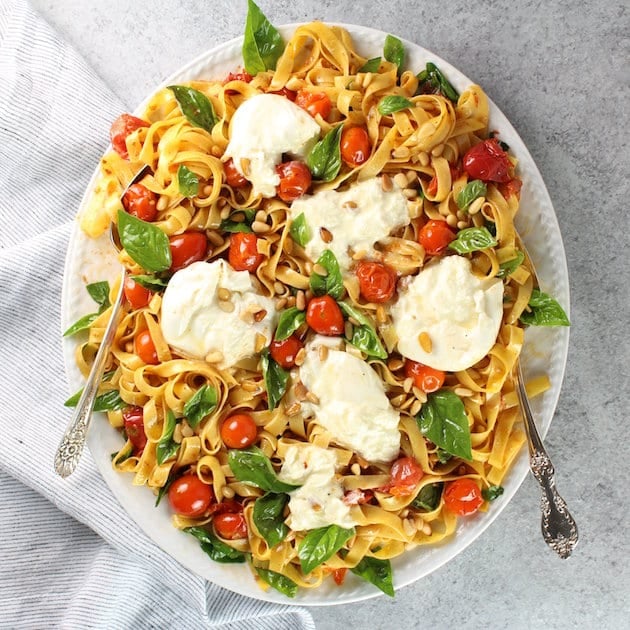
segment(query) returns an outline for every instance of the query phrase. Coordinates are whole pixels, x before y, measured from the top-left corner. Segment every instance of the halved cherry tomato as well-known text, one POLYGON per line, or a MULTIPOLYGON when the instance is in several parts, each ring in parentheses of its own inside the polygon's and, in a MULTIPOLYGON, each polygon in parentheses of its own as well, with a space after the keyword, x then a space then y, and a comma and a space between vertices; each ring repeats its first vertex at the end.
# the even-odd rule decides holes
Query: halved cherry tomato
POLYGON ((227 512, 215 515, 212 520, 217 535, 224 539, 231 540, 239 539, 247 537, 247 524, 245 518, 242 513, 229 513, 227 512))
POLYGON ((297 92, 295 103, 300 107, 306 110, 310 115, 314 117, 319 113, 324 120, 328 117, 332 109, 332 104, 330 99, 326 93, 322 92, 314 92, 304 89, 297 92))
POLYGON ((233 188, 239 188, 245 186, 248 182, 244 175, 241 174, 236 167, 232 159, 231 158, 224 163, 224 169, 226 177, 226 181, 229 186, 233 188))
POLYGON ((159 363, 157 352, 153 341, 149 331, 148 330, 144 330, 137 335, 135 339, 135 352, 145 363, 154 365, 159 363))
POLYGON ((471 514, 477 511, 483 503, 483 499, 482 494, 477 484, 471 478, 460 478, 447 483, 444 493, 444 500, 446 508, 454 514, 462 516, 471 514))
POLYGON ((237 80, 247 83, 251 82, 253 78, 248 72, 244 71, 235 73, 230 72, 223 81, 223 85, 229 82, 237 80))
POLYGON ((457 237, 445 221, 431 219, 421 229, 418 236, 418 241, 423 247, 426 253, 430 255, 439 255, 447 248, 448 244, 457 237))
POLYGON ((230 240, 230 245, 228 253, 228 259, 231 266, 238 271, 247 271, 252 272, 256 270, 263 260, 264 256, 258 252, 257 245, 258 239, 256 235, 252 233, 243 233, 239 232, 231 235, 230 240))
POLYGON ((172 262, 170 269, 171 273, 177 271, 186 267, 194 262, 204 260, 206 256, 208 244, 207 239, 205 234, 200 232, 185 232, 182 234, 171 236, 169 239, 172 262))
POLYGON ((214 499, 214 494, 211 486, 205 483, 195 474, 187 474, 175 480, 171 485, 168 491, 168 495, 169 501, 174 512, 183 516, 194 518, 201 516, 207 511, 214 499))
POLYGON ((371 146, 368 134, 365 128, 361 127, 350 127, 343 129, 340 142, 340 148, 341 156, 344 162, 353 168, 358 166, 366 162, 370 155, 371 146))
POLYGON ((520 200, 520 193, 522 186, 523 182, 518 176, 509 180, 508 182, 499 184, 498 187, 499 191, 505 199, 507 199, 514 194, 520 200))
POLYGON ((374 497, 373 491, 369 490, 354 489, 349 491, 345 493, 342 499, 346 505, 360 505, 365 504, 371 502, 374 497))
POLYGON ((232 448, 239 449, 248 447, 256 440, 257 434, 257 426, 252 417, 248 414, 234 414, 225 419, 222 424, 220 430, 220 434, 223 441, 228 448, 232 448))
POLYGON ((289 161, 281 164, 276 167, 276 171, 280 178, 280 182, 277 188, 277 193, 280 198, 287 203, 289 203, 306 193, 311 184, 312 178, 311 172, 303 162, 295 161, 289 161))
MULTIPOLYGON (((437 176, 434 175, 427 186, 426 191, 429 196, 433 197, 437 194, 438 188, 438 181, 437 176)), ((459 169, 455 166, 449 164, 449 168, 452 182, 459 178, 460 174, 459 169)))
POLYGON ((138 455, 142 452, 146 445, 147 441, 147 437, 145 433, 143 419, 143 408, 138 406, 131 406, 124 409, 122 413, 125 431, 128 438, 134 448, 134 454, 138 455))
POLYGON ((330 336, 337 336, 342 334, 344 330, 344 322, 342 313, 340 308, 334 299, 329 295, 323 295, 325 296, 315 297, 310 300, 307 307, 306 318, 307 324, 317 333, 330 336))
POLYGON ((363 297, 370 302, 379 303, 386 302, 391 299, 394 294, 396 287, 397 276, 394 270, 382 263, 371 261, 361 261, 357 266, 355 273, 359 281, 360 292, 363 297))
POLYGON ((288 99, 293 102, 295 102, 297 96, 297 92, 289 89, 285 86, 279 90, 270 92, 269 93, 286 97, 288 99))
POLYGON ((470 148, 463 157, 463 167, 471 179, 479 179, 483 181, 508 182, 511 178, 509 171, 511 164, 508 155, 500 146, 497 138, 490 138, 470 148))
POLYGON ((137 183, 130 186, 125 193, 122 199, 123 206, 128 213, 144 221, 150 222, 154 221, 158 214, 157 205, 158 195, 144 186, 143 184, 137 183))
POLYGON ((441 388, 444 383, 445 377, 445 372, 411 360, 405 360, 405 374, 407 378, 412 378, 415 386, 426 393, 431 393, 436 391, 441 388))
POLYGON ((128 135, 142 127, 150 127, 149 123, 132 115, 125 113, 118 117, 113 123, 110 130, 110 137, 113 149, 124 159, 128 159, 128 153, 125 141, 128 135))
POLYGON ((137 310, 146 306, 150 301, 153 295, 151 291, 147 289, 128 276, 125 278, 124 287, 124 294, 132 309, 137 310))
POLYGON ((333 578, 336 584, 340 586, 341 585, 342 585, 345 579, 347 571, 347 568, 343 567, 345 568, 341 568, 333 570, 333 578))
POLYGON ((290 369, 295 366, 295 359, 298 352, 304 346, 296 335, 292 335, 284 340, 274 340, 270 345, 270 353, 272 358, 284 369, 290 369))
POLYGON ((385 488, 389 493, 395 496, 407 496, 411 495, 424 475, 423 471, 414 458, 410 457, 404 457, 395 461, 392 465, 390 472, 390 482, 385 488))

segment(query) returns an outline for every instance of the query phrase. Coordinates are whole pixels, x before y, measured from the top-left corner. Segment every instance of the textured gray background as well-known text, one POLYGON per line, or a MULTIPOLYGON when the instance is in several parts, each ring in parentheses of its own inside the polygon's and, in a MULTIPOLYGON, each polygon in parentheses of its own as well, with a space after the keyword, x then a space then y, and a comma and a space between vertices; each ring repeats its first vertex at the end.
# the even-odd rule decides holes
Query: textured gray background
MULTIPOLYGON (((546 443, 557 468, 558 484, 580 526, 581 542, 571 560, 561 561, 545 548, 540 536, 538 507, 539 493, 533 478, 528 478, 508 507, 478 541, 439 571, 399 592, 394 601, 383 597, 353 605, 311 609, 318 628, 630 628, 630 548, 626 531, 629 481, 628 412, 630 354, 628 339, 630 277, 628 269, 630 179, 628 141, 630 86, 630 3, 609 0, 548 2, 536 1, 405 1, 260 0, 261 7, 275 24, 319 19, 360 24, 395 33, 437 53, 481 85, 511 121, 528 146, 545 179, 557 213, 567 252, 572 294, 572 332, 565 384, 546 443)), ((243 33, 246 0, 134 1, 32 0, 32 4, 71 42, 131 110, 162 80, 205 49, 243 33)))

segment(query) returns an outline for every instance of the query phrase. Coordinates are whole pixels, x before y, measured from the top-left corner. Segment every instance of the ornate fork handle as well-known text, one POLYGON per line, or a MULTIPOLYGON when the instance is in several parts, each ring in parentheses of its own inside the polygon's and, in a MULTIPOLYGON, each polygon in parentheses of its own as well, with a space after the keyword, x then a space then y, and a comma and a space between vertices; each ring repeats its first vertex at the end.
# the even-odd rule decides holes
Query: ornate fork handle
POLYGON ((530 456, 530 469, 540 485, 543 492, 541 500, 542 520, 541 527, 544 540, 563 559, 568 558, 571 554, 578 541, 578 531, 576 523, 569 511, 565 502, 556 489, 554 467, 544 447, 536 426, 523 383, 523 378, 520 364, 517 366, 517 393, 525 418, 525 424, 530 456))

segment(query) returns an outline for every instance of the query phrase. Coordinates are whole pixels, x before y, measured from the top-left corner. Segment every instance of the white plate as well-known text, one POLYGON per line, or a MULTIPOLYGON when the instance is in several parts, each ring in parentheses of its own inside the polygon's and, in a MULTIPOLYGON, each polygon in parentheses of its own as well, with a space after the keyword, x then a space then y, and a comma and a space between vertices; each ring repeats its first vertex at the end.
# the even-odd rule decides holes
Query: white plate
MULTIPOLYGON (((255 583, 249 568, 244 565, 224 565, 213 562, 202 552, 196 539, 175 529, 171 524, 169 509, 166 500, 155 509, 153 495, 148 489, 131 486, 131 476, 113 472, 109 455, 121 446, 120 434, 110 426, 103 414, 97 414, 90 431, 88 445, 101 474, 120 503, 143 531, 159 546, 191 571, 230 590, 255 598, 269 601, 307 605, 341 604, 374 597, 382 593, 374 587, 349 573, 343 587, 338 587, 329 580, 318 589, 302 589, 294 599, 289 599, 272 589, 265 593, 255 583)), ((519 162, 519 171, 523 181, 521 208, 516 223, 530 253, 540 278, 542 290, 553 294, 568 312, 569 286, 565 255, 557 220, 542 178, 532 158, 514 128, 494 104, 490 102, 491 129, 499 130, 501 139, 508 143, 519 162)), ((524 448, 504 482, 505 493, 487 512, 468 519, 460 519, 456 535, 441 545, 417 548, 393 560, 394 585, 398 589, 434 571, 472 543, 500 513, 517 490, 529 468, 524 448)), ((95 241, 87 238, 76 225, 67 253, 62 301, 62 323, 64 329, 81 316, 94 308, 84 288, 86 283, 115 277, 117 268, 112 248, 105 237, 95 241)), ((566 362, 568 343, 568 328, 533 328, 527 331, 523 365, 526 374, 548 373, 552 388, 533 402, 543 435, 547 431, 558 399, 566 362)), ((237 38, 210 50, 170 77, 160 87, 197 79, 219 79, 242 65, 241 47, 243 39, 237 38)), ((457 89, 462 91, 473 82, 449 64, 418 45, 405 41, 408 67, 419 71, 427 61, 435 62, 457 89)), ((368 58, 381 55, 386 33, 355 25, 342 25, 350 32, 360 53, 368 58)), ((64 339, 64 354, 70 390, 75 391, 84 382, 74 362, 75 339, 64 339)), ((287 25, 279 28, 286 42, 297 25, 287 25)), ((99 171, 94 174, 82 203, 83 207, 99 171)), ((142 103, 134 113, 141 115, 147 103, 142 103)), ((536 518, 536 506, 532 504, 532 518, 536 518)))

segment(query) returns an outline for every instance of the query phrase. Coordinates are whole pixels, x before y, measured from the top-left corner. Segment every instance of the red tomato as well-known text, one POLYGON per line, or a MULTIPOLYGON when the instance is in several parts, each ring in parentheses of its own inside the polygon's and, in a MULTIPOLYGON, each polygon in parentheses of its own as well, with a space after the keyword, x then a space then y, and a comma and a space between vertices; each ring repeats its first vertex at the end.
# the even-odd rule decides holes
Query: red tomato
POLYGON ((436 176, 433 176, 428 185, 426 191, 429 196, 433 197, 436 195, 438 188, 438 181, 436 176))
POLYGON ((326 119, 331 112, 332 108, 332 104, 330 99, 326 93, 322 92, 314 92, 304 89, 297 92, 295 103, 300 107, 306 110, 310 115, 314 117, 319 113, 323 119, 326 119))
POLYGON ((289 99, 290 101, 295 102, 297 94, 298 93, 294 91, 287 88, 288 87, 282 87, 281 90, 269 92, 269 93, 278 95, 283 96, 289 99))
POLYGON ((501 183, 498 187, 499 191, 505 199, 506 199, 513 195, 520 199, 520 193, 523 183, 521 179, 517 177, 511 179, 506 183, 501 183))
POLYGON ((426 253, 430 255, 438 255, 444 252, 450 242, 454 240, 456 236, 445 221, 439 220, 429 220, 421 229, 418 236, 418 241, 424 248, 426 253))
POLYGON ((124 287, 124 294, 132 309, 137 310, 148 305, 153 295, 151 291, 147 289, 128 276, 125 278, 124 287))
POLYGON ((228 448, 232 448, 239 449, 248 447, 256 440, 257 434, 257 426, 252 417, 248 414, 234 414, 225 419, 222 424, 220 430, 221 437, 223 441, 228 448))
POLYGON ((200 517, 207 511, 214 499, 214 494, 210 485, 206 484, 195 474, 191 473, 178 478, 171 485, 168 491, 168 497, 173 511, 180 515, 192 518, 200 517))
POLYGON ((149 123, 137 117, 125 113, 118 117, 113 123, 110 130, 110 137, 113 149, 124 159, 128 159, 128 154, 125 139, 133 132, 139 128, 144 127, 150 127, 149 123))
POLYGON ((148 330, 145 330, 139 333, 135 339, 135 353, 141 358, 144 363, 154 365, 159 363, 157 352, 154 343, 148 330))
POLYGON ((395 292, 397 277, 395 272, 383 263, 368 261, 361 261, 357 266, 355 273, 359 281, 360 291, 361 295, 367 300, 374 303, 382 303, 391 299, 395 292))
POLYGON ((511 178, 509 171, 511 164, 507 154, 500 146, 496 138, 490 138, 470 148, 464 156, 463 161, 463 168, 471 179, 479 179, 483 181, 508 182, 511 178))
POLYGON ((231 266, 238 271, 246 271, 253 272, 259 267, 265 257, 258 252, 257 245, 258 239, 255 234, 238 232, 231 235, 230 240, 230 245, 228 253, 228 259, 231 266))
POLYGON ((122 413, 125 431, 129 440, 134 448, 134 454, 138 455, 141 454, 147 443, 147 439, 144 428, 143 417, 143 408, 138 406, 131 406, 124 409, 122 413))
POLYGON ((340 308, 334 299, 328 295, 312 298, 308 304, 306 316, 306 322, 317 333, 330 336, 336 336, 341 335, 344 331, 344 322, 342 313, 340 308))
POLYGON ((392 465, 390 472, 390 481, 386 488, 389 493, 395 496, 408 496, 412 494, 422 478, 424 474, 422 470, 414 458, 408 457, 404 457, 395 461, 392 465))
POLYGON ((289 203, 306 193, 311 184, 312 178, 311 173, 307 166, 303 162, 295 161, 291 161, 280 164, 276 167, 276 171, 280 178, 280 182, 277 188, 277 194, 284 202, 289 203))
POLYGON ((445 377, 445 372, 411 360, 405 360, 405 376, 413 379, 414 385, 426 393, 434 392, 441 388, 444 383, 445 377))
POLYGON ((154 221, 158 214, 157 205, 158 195, 148 189, 143 184, 137 183, 130 186, 125 193, 122 199, 123 206, 128 213, 144 221, 150 222, 154 221))
POLYGON ((369 490, 354 489, 345 493, 342 500, 347 505, 360 505, 370 503, 374 497, 373 491, 369 490))
POLYGON ((304 346, 296 335, 292 335, 286 339, 281 341, 275 340, 270 344, 270 353, 273 360, 285 369, 290 369, 295 366, 295 359, 298 352, 304 346))
POLYGON ((360 127, 343 128, 340 143, 341 156, 344 162, 353 168, 358 166, 366 162, 370 155, 371 146, 368 134, 365 128, 360 127))
POLYGON ((242 513, 229 513, 225 513, 217 514, 212 520, 217 535, 224 539, 232 540, 246 538, 247 536, 247 524, 245 518, 242 513))
POLYGON ((226 177, 226 181, 229 186, 233 188, 239 188, 245 186, 249 181, 239 172, 234 164, 233 160, 231 158, 224 163, 224 168, 226 177))
POLYGON ((235 513, 242 512, 243 508, 242 504, 237 501, 233 500, 224 499, 219 503, 215 503, 211 505, 208 511, 211 514, 221 514, 226 512, 235 513))
POLYGON ((173 272, 180 270, 195 262, 205 260, 207 251, 207 239, 204 233, 198 232, 186 232, 182 234, 169 237, 169 239, 172 262, 171 266, 169 270, 173 272))
POLYGON ((341 568, 333 570, 333 578, 335 582, 339 586, 343 584, 347 572, 347 568, 341 568))
POLYGON ((223 81, 223 85, 231 81, 236 81, 234 80, 242 81, 246 83, 251 82, 253 78, 250 74, 245 71, 241 71, 243 72, 233 73, 231 71, 223 81))
POLYGON ((447 484, 444 493, 444 500, 446 508, 453 513, 460 516, 468 515, 476 512, 483 503, 482 494, 477 484, 471 478, 459 478, 447 484))

